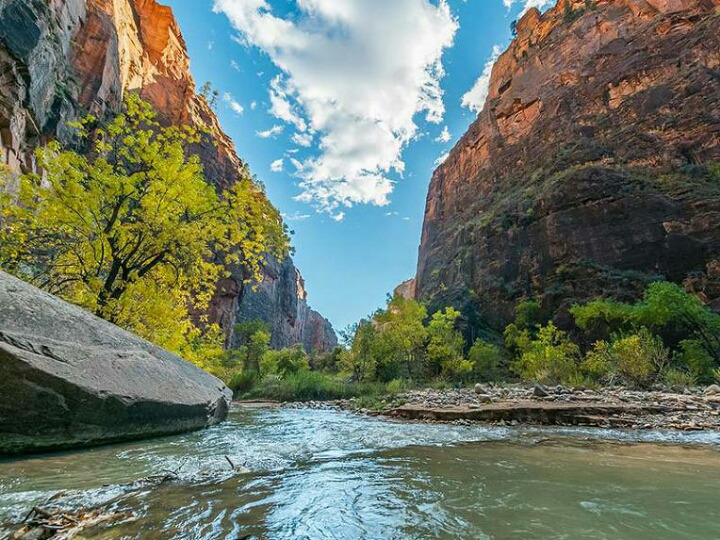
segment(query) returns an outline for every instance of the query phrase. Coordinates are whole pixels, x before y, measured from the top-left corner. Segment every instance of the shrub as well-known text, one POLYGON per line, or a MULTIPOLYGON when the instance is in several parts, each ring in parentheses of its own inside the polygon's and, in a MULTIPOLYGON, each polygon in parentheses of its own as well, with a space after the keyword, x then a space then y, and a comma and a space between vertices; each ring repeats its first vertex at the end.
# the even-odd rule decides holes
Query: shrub
POLYGON ((309 358, 301 346, 298 345, 292 348, 287 348, 280 350, 269 350, 264 353, 260 362, 260 372, 262 377, 272 374, 278 374, 282 376, 297 373, 301 371, 309 370, 309 358))
POLYGON ((645 293, 643 300, 633 305, 609 300, 597 300, 582 306, 575 306, 570 310, 578 327, 585 332, 591 332, 599 327, 605 327, 606 333, 615 332, 627 332, 639 327, 645 327, 663 337, 668 344, 674 346, 684 339, 694 339, 714 360, 716 365, 720 360, 720 316, 708 308, 696 297, 689 294, 676 284, 665 282, 658 282, 650 285, 645 293))
POLYGON ((681 389, 691 387, 697 385, 697 380, 691 373, 675 368, 666 368, 661 375, 663 383, 668 386, 675 389, 681 389))
POLYGON ((674 360, 675 363, 685 368, 690 370, 691 374, 700 382, 706 384, 710 384, 715 380, 714 371, 715 363, 713 358, 702 345, 698 340, 683 340, 680 344, 680 349, 676 353, 674 360))
POLYGON ((668 359, 668 349, 664 347, 661 338, 650 333, 646 328, 642 328, 636 333, 625 336, 619 335, 610 343, 603 341, 596 342, 593 347, 587 354, 582 367, 587 374, 601 381, 611 383, 618 379, 629 385, 642 387, 650 384, 655 376, 666 367, 668 359))
POLYGON ((239 371, 233 376, 228 383, 228 387, 233 391, 234 395, 241 395, 250 391, 258 382, 258 377, 255 373, 247 371, 239 371))
POLYGON ((405 392, 410 389, 410 384, 408 380, 404 379, 394 379, 387 384, 386 389, 387 393, 392 394, 397 394, 405 392))
POLYGON ((556 328, 552 321, 547 326, 539 327, 537 338, 528 342, 519 360, 515 362, 513 368, 523 379, 551 384, 558 383, 569 383, 577 378, 579 374, 578 367, 578 361, 580 357, 580 352, 578 346, 569 340, 566 333, 556 328))
POLYGON ((499 380, 502 376, 502 354, 498 346, 477 339, 469 351, 468 357, 473 366, 473 374, 477 380, 485 382, 499 380))

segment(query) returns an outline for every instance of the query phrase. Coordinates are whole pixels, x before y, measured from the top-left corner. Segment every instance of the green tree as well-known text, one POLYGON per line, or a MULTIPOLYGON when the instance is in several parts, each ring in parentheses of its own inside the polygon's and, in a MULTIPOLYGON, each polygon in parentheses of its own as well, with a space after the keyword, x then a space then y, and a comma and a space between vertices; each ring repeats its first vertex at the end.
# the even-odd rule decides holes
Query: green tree
POLYGON ((577 325, 581 330, 592 333, 611 333, 645 327, 661 336, 673 347, 688 338, 696 341, 714 360, 716 364, 720 363, 720 316, 708 308, 696 297, 686 292, 678 285, 668 282, 658 282, 650 285, 645 293, 643 300, 633 305, 604 299, 597 300, 581 306, 574 306, 571 311, 577 325))
POLYGON ((491 343, 488 343, 478 338, 468 352, 468 361, 473 365, 473 374, 477 380, 486 382, 499 380, 503 376, 502 359, 502 353, 499 347, 491 343))
POLYGON ((412 379, 420 376, 422 368, 422 349, 427 337, 427 332, 422 322, 427 318, 427 311, 424 305, 416 301, 397 294, 389 302, 386 310, 375 315, 374 324, 377 330, 377 337, 374 347, 374 352, 378 362, 378 369, 383 372, 382 379, 387 381, 402 375, 412 379))
POLYGON ((267 252, 282 258, 288 251, 288 240, 279 215, 244 169, 237 184, 220 193, 205 181, 200 160, 188 150, 206 136, 197 129, 186 127, 161 128, 152 107, 131 93, 126 100, 121 113, 105 124, 90 117, 75 126, 88 152, 79 153, 54 142, 37 151, 38 163, 43 175, 22 176, 14 201, 0 208, 3 227, 0 236, 0 267, 82 306, 165 347, 179 352, 197 343, 197 329, 191 321, 190 312, 200 313, 207 305, 218 280, 226 275, 227 264, 242 264, 250 281, 259 279, 261 266, 267 252))
POLYGON ((536 339, 523 340, 522 344, 521 355, 512 368, 525 380, 547 383, 571 383, 579 377, 578 365, 580 358, 580 351, 577 345, 570 341, 566 333, 560 330, 551 321, 545 326, 538 327, 536 339))
POLYGON ((343 371, 347 372, 355 381, 361 381, 374 380, 376 376, 377 362, 375 355, 375 350, 376 330, 372 323, 367 321, 361 321, 358 325, 353 340, 352 348, 344 353, 341 357, 341 364, 343 371))
POLYGON ((463 357, 464 341, 462 335, 456 328, 456 323, 461 313, 450 306, 444 310, 434 313, 428 325, 428 332, 427 357, 430 370, 433 375, 441 374, 454 379, 465 379, 472 371, 473 364, 463 357))
POLYGON ((264 353, 260 363, 261 367, 260 371, 262 377, 272 374, 277 374, 281 376, 293 375, 303 371, 310 370, 309 357, 300 344, 294 347, 277 350, 269 350, 264 353))

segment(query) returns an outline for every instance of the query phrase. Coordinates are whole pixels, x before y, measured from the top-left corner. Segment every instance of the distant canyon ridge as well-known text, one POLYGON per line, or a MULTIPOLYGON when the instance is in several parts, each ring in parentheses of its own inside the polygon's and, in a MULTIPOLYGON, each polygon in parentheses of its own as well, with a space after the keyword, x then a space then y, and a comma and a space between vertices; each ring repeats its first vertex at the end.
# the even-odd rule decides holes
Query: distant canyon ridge
POLYGON ((486 106, 432 177, 427 198, 416 277, 398 288, 397 292, 426 301, 432 310, 450 304, 462 310, 469 338, 500 331, 514 316, 514 307, 521 298, 539 298, 544 312, 562 322, 571 304, 600 296, 628 300, 637 298, 650 280, 665 279, 680 283, 712 307, 720 310, 720 0, 563 0, 543 14, 532 8, 516 23, 516 37, 494 65, 486 106))
MULTIPOLYGON (((185 42, 170 8, 151 0, 0 0, 0 162, 14 171, 25 172, 35 170, 33 149, 53 139, 68 140, 72 133, 67 124, 89 113, 103 115, 118 110, 126 92, 135 92, 155 107, 164 123, 176 125, 186 124, 208 128, 215 144, 204 142, 193 149, 202 159, 207 180, 220 187, 226 187, 236 182, 244 164, 206 100, 197 95, 185 42)), ((272 346, 278 348, 300 343, 309 351, 328 351, 337 345, 337 339, 331 324, 308 305, 303 278, 289 258, 284 261, 268 260, 264 272, 264 281, 255 289, 244 285, 242 268, 233 268, 231 277, 220 283, 209 311, 210 321, 219 323, 231 344, 235 322, 260 318, 271 326, 272 346)))

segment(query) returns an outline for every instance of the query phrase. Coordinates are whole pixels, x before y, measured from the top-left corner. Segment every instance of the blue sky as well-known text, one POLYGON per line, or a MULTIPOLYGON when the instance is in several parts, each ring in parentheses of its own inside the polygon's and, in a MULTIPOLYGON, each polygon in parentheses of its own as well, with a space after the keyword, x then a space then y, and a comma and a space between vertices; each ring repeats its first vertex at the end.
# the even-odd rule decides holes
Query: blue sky
POLYGON ((174 10, 189 49, 192 71, 198 86, 209 80, 222 96, 216 109, 224 128, 234 141, 239 154, 266 186, 270 198, 294 231, 295 261, 306 280, 310 303, 340 329, 384 305, 386 295, 399 283, 414 275, 427 189, 435 165, 466 130, 482 105, 488 61, 510 42, 510 23, 529 5, 547 6, 550 0, 228 0, 164 0, 174 10))

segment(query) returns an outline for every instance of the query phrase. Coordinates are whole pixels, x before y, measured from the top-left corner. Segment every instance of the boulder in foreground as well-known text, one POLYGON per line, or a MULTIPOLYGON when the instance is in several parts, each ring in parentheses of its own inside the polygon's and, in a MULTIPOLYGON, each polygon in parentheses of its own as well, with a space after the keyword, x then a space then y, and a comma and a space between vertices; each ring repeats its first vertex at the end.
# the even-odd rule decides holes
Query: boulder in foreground
POLYGON ((229 389, 218 379, 177 356, 85 311, 0 271, 0 455, 16 454, 79 447, 184 432, 209 426, 225 419, 232 395, 229 389))

